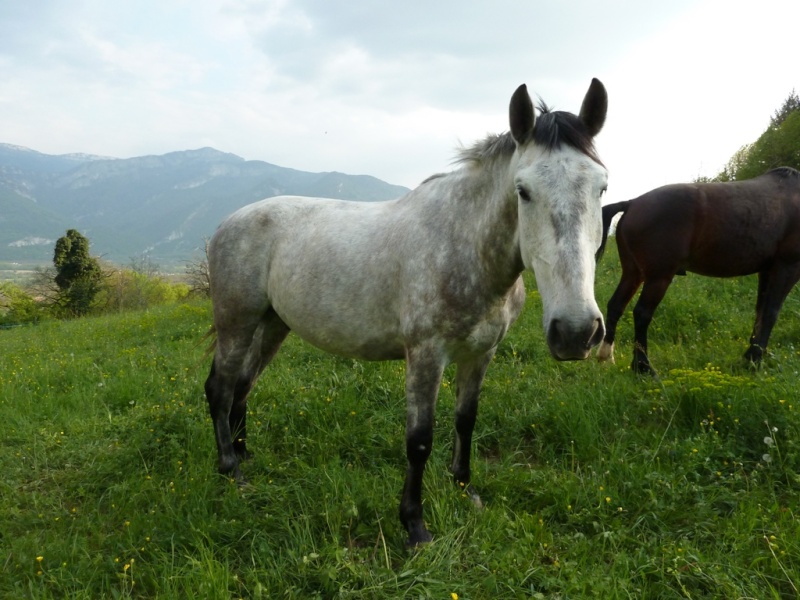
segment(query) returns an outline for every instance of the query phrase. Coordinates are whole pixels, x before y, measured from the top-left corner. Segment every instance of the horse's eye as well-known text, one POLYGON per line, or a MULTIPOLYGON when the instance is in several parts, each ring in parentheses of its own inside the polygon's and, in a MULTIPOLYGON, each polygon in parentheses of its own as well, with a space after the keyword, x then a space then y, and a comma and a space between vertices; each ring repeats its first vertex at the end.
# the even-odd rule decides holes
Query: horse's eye
POLYGON ((517 186, 517 192, 521 200, 525 202, 530 202, 531 198, 529 193, 525 188, 521 186, 517 186))
POLYGON ((600 198, 602 198, 605 194, 607 191, 607 187, 605 187, 601 190, 600 194, 600 198))

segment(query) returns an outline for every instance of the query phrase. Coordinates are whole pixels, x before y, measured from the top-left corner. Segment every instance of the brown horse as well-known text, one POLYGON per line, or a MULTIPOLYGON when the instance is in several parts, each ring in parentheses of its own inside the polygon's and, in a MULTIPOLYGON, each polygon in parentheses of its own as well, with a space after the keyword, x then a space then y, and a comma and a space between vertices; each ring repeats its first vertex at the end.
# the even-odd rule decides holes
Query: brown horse
POLYGON ((643 288, 633 312, 635 341, 632 368, 635 372, 655 374, 647 358, 647 329, 675 274, 685 275, 687 271, 712 277, 732 277, 759 273, 755 322, 745 359, 757 364, 762 358, 771 332, 784 300, 800 277, 800 172, 782 166, 750 180, 736 182, 669 185, 655 189, 635 199, 605 206, 603 210, 603 250, 611 220, 618 213, 624 213, 615 230, 622 271, 620 282, 608 303, 605 338, 598 352, 598 360, 612 359, 617 322, 643 281, 643 288))

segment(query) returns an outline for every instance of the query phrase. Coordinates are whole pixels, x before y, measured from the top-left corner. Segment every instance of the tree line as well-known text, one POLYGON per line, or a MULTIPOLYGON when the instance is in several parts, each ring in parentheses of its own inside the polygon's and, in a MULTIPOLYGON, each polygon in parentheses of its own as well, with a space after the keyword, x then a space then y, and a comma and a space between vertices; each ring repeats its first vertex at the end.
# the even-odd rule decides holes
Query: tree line
POLYGON ((800 98, 793 89, 779 109, 775 111, 766 130, 755 142, 744 145, 736 151, 719 173, 712 178, 700 177, 695 182, 722 182, 749 179, 760 175, 773 168, 784 166, 800 170, 800 98))
POLYGON ((206 253, 187 262, 184 276, 177 282, 160 273, 159 266, 146 256, 131 259, 130 265, 118 267, 90 254, 90 240, 75 229, 70 229, 55 243, 52 266, 36 268, 32 279, 24 286, 9 282, 0 282, 0 326, 36 322, 43 319, 80 317, 85 315, 146 308, 151 306, 185 300, 192 296, 209 294, 206 253))

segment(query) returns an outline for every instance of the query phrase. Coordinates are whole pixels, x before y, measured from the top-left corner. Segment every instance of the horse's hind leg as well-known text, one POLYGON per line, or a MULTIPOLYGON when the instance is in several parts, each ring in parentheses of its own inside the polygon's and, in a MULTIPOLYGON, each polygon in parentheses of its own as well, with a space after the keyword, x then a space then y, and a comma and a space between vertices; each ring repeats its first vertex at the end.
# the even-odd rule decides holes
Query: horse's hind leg
POLYGON ((471 477, 470 461, 472 437, 477 415, 479 397, 486 370, 495 352, 493 350, 473 361, 457 364, 456 383, 455 434, 452 465, 451 469, 456 483, 463 487, 473 503, 478 507, 483 507, 479 496, 470 485, 471 477))
POLYGON ((240 332, 235 341, 230 339, 226 333, 221 337, 218 329, 217 347, 209 375, 205 383, 205 391, 213 424, 218 454, 218 468, 220 473, 233 475, 237 479, 241 478, 238 461, 233 445, 230 419, 237 380, 252 340, 253 330, 240 332))
POLYGON ((272 358, 288 332, 288 328, 271 310, 260 320, 255 320, 232 327, 217 326, 217 347, 209 376, 204 386, 214 427, 219 460, 219 472, 232 475, 240 480, 239 458, 247 455, 245 443, 246 409, 247 396, 259 374, 272 358), (235 448, 233 438, 235 434, 238 440, 235 448))
POLYGON ((750 341, 750 345, 744 356, 746 360, 755 363, 760 362, 766 349, 771 332, 777 320, 779 312, 786 297, 800 278, 800 265, 793 265, 788 268, 780 263, 771 269, 759 273, 758 284, 758 293, 756 305, 756 318, 750 341))
POLYGON ((233 439, 233 447, 239 461, 247 460, 251 455, 246 446, 247 431, 246 427, 247 407, 247 398, 259 376, 274 357, 291 329, 277 316, 274 310, 270 308, 257 330, 247 357, 247 361, 235 386, 232 406, 230 412, 229 423, 233 439))

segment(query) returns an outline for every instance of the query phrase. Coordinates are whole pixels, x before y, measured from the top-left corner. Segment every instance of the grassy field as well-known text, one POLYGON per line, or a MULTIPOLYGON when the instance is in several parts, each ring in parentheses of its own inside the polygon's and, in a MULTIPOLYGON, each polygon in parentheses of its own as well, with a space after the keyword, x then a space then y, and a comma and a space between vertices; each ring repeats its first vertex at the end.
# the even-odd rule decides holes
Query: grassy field
MULTIPOLYGON (((291 337, 250 398, 250 447, 257 455, 244 468, 250 484, 243 489, 215 474, 216 452, 202 387, 209 366, 202 337, 210 324, 210 306, 203 303, 0 331, 0 493, 0 598, 424 598, 451 599, 544 598, 797 598, 800 579, 800 400, 797 396, 800 365, 800 292, 795 291, 784 306, 763 368, 753 372, 741 360, 752 325, 755 279, 713 280, 690 276, 676 279, 650 328, 651 359, 661 378, 639 378, 630 372, 632 326, 630 309, 619 325, 616 365, 554 362, 547 353, 541 329, 540 304, 531 279, 526 312, 503 343, 487 376, 476 432, 473 479, 486 507, 477 511, 453 484, 447 470, 452 446, 453 371, 448 369, 438 405, 435 445, 425 478, 425 511, 434 542, 411 552, 396 514, 405 469, 403 363, 359 363, 326 355, 291 337)), ((614 247, 609 249, 598 271, 597 297, 603 309, 620 271, 614 247)))

